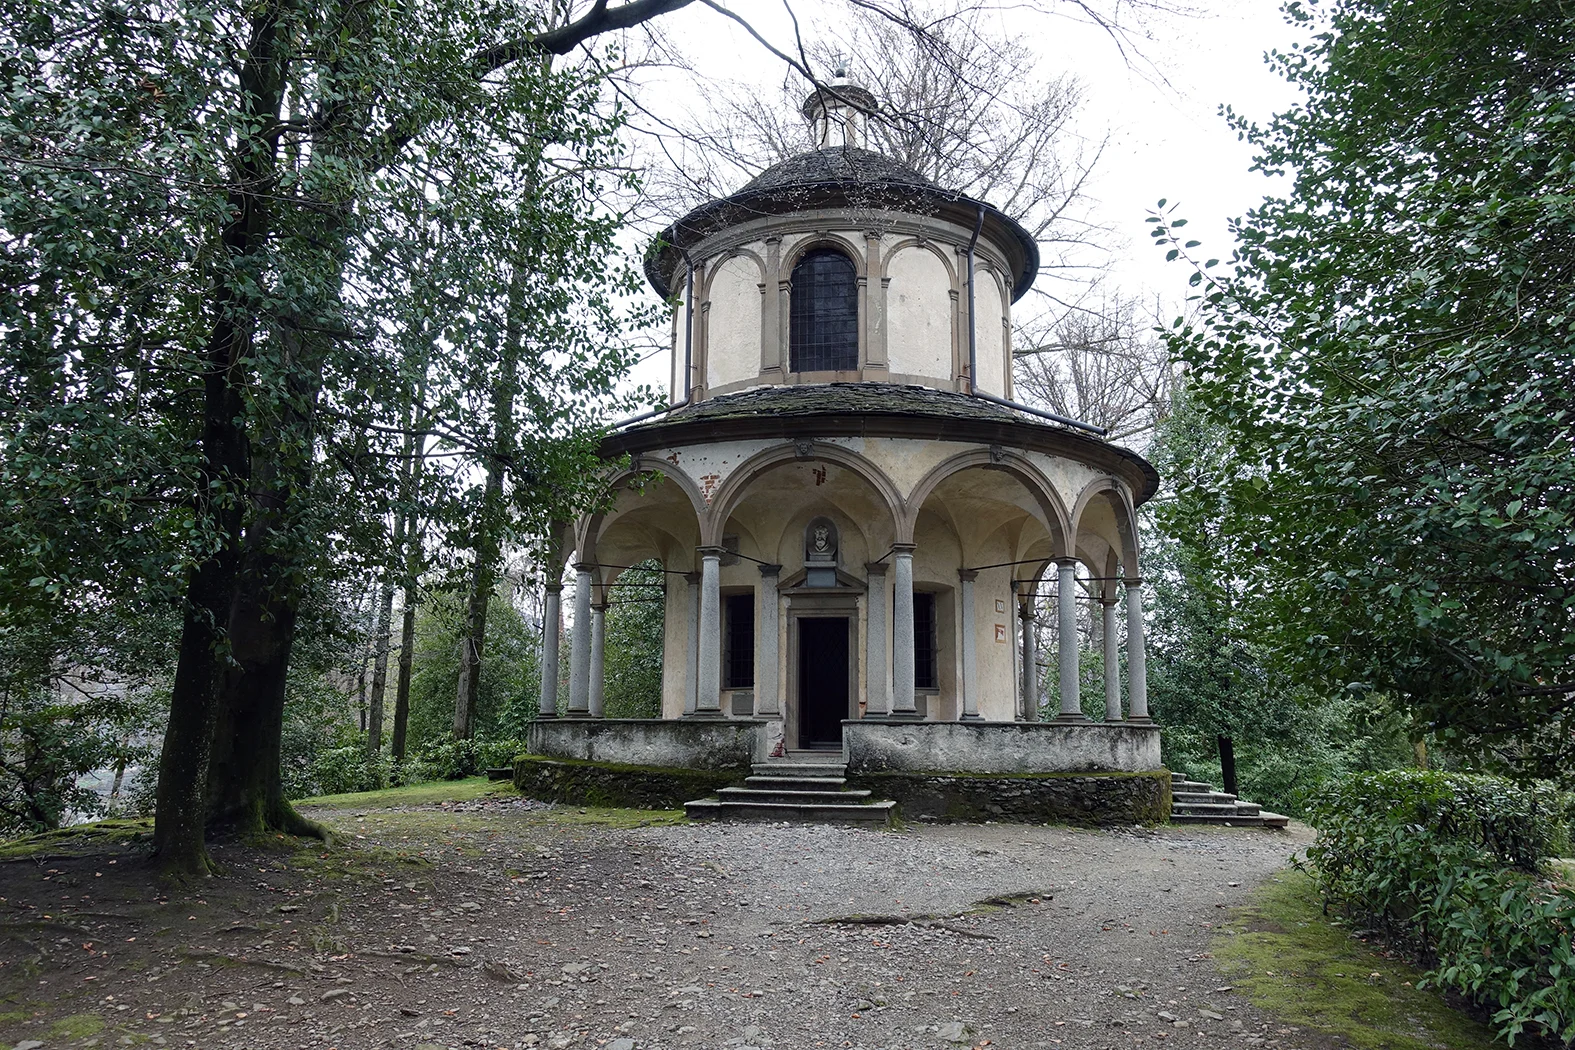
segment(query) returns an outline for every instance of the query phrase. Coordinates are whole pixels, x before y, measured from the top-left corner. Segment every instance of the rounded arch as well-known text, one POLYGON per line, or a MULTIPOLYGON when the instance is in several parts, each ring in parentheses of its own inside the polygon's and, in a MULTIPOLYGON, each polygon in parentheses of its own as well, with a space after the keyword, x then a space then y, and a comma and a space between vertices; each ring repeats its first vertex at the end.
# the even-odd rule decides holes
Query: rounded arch
POLYGON ((1078 496, 1071 515, 1072 533, 1075 537, 1082 526, 1085 513, 1095 500, 1102 500, 1108 504, 1114 519, 1120 543, 1120 556, 1123 575, 1128 578, 1140 577, 1136 516, 1129 490, 1115 478, 1109 476, 1096 479, 1085 486, 1078 496))
POLYGON ((713 284, 722 268, 729 262, 736 258, 745 259, 754 263, 757 269, 760 283, 766 280, 767 264, 755 251, 741 246, 735 246, 719 253, 702 263, 701 287, 697 289, 697 302, 703 302, 710 299, 713 284))
POLYGON ((722 531, 733 512, 756 479, 778 467, 791 462, 821 460, 842 467, 865 481, 878 495, 889 511, 894 534, 900 538, 904 535, 902 499, 896 487, 882 470, 864 456, 840 446, 816 442, 805 452, 803 441, 770 447, 752 456, 739 465, 715 491, 709 511, 702 518, 702 545, 720 545, 722 531))
POLYGON ((1021 483, 1041 509, 1054 546, 1054 556, 1062 556, 1072 548, 1069 518, 1053 486, 1029 460, 1017 453, 996 447, 991 449, 977 449, 957 454, 932 468, 917 484, 904 503, 903 521, 900 536, 911 537, 915 521, 925 502, 938 486, 947 479, 968 469, 986 469, 1006 472, 1021 483))
POLYGON ((832 232, 816 231, 794 244, 781 260, 781 272, 789 276, 807 254, 819 250, 834 250, 847 256, 853 265, 857 276, 867 277, 863 248, 842 235, 832 232))
POLYGON ((606 507, 581 518, 574 530, 572 550, 579 560, 594 559, 596 555, 596 542, 615 510, 611 501, 616 501, 621 490, 632 488, 632 483, 655 474, 672 483, 684 494, 693 513, 696 533, 703 532, 703 522, 706 511, 706 501, 696 483, 683 472, 653 457, 643 456, 634 460, 628 468, 620 471, 611 477, 604 489, 610 500, 606 507))
POLYGON ((931 239, 919 237, 908 237, 896 242, 881 255, 879 264, 882 276, 888 275, 891 261, 902 251, 911 247, 926 250, 938 258, 955 288, 959 280, 958 268, 948 256, 941 246, 931 239))

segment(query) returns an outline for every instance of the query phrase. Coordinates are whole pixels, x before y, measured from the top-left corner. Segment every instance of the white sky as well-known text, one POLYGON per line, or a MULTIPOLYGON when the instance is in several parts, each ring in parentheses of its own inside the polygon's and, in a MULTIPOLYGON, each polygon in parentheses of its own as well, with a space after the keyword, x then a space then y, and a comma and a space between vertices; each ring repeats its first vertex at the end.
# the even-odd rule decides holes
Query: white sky
MULTIPOLYGON (((1225 221, 1251 208, 1274 184, 1249 170, 1250 153, 1217 113, 1222 102, 1260 121, 1296 102, 1295 92, 1268 71, 1262 56, 1272 48, 1286 49, 1299 35, 1279 14, 1279 0, 1194 0, 1195 16, 1147 16, 1147 39, 1136 40, 1141 57, 1125 58, 1105 31, 1073 17, 1043 13, 1071 9, 1049 1, 1037 12, 1028 5, 1005 5, 992 16, 1005 34, 1019 39, 1043 56, 1048 70, 1073 72, 1084 82, 1086 103, 1079 130, 1089 138, 1110 137, 1091 187, 1097 219, 1114 232, 1111 280, 1121 291, 1160 303, 1169 317, 1186 296, 1188 271, 1180 264, 1168 264, 1150 241, 1145 217, 1161 197, 1180 205, 1175 215, 1188 218, 1187 234, 1203 243, 1199 257, 1228 258, 1231 246, 1225 221)), ((696 5, 671 18, 667 31, 687 51, 699 72, 716 83, 755 84, 771 93, 784 77, 783 66, 735 24, 696 5)), ((779 47, 792 40, 792 27, 779 0, 738 0, 734 6, 779 47)), ((839 7, 827 0, 794 0, 806 40, 833 35, 839 7)), ((650 103, 659 110, 704 107, 691 79, 651 85, 650 103)), ((665 353, 640 367, 636 380, 661 385, 669 372, 665 353)))

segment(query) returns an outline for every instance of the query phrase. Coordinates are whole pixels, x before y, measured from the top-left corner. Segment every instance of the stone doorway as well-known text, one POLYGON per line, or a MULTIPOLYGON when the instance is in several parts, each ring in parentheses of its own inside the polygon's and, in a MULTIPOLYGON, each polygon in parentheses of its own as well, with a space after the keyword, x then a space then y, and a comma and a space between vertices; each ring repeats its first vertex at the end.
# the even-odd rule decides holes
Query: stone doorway
POLYGON ((850 618, 845 616, 804 616, 797 618, 798 639, 797 698, 799 748, 809 750, 840 750, 842 746, 842 721, 850 715, 850 618))

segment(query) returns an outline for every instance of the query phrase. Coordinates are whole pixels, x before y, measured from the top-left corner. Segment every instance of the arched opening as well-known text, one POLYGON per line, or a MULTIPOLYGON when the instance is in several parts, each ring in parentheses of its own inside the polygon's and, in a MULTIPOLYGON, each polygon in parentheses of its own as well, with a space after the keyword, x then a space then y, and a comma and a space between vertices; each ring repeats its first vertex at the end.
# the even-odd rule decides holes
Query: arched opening
POLYGON ((791 372, 854 371, 858 369, 858 299, 856 270, 852 261, 842 252, 828 247, 807 252, 793 268, 790 284, 790 368, 791 372))

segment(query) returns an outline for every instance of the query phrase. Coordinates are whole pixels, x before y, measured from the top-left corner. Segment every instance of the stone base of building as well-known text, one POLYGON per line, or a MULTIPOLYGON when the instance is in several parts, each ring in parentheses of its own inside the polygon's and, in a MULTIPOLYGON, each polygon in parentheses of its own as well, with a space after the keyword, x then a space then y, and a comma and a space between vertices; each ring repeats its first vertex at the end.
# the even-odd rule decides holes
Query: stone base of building
POLYGON ((582 805, 652 809, 679 809, 687 801, 705 797, 742 780, 749 774, 748 768, 697 769, 632 765, 619 763, 523 755, 514 760, 513 783, 525 796, 546 801, 582 805))
POLYGON ((907 821, 1052 823, 1099 826, 1166 823, 1171 810, 1170 773, 1163 770, 1137 773, 1042 773, 981 775, 910 772, 849 772, 849 787, 869 789, 875 797, 896 800, 901 819, 907 821))

